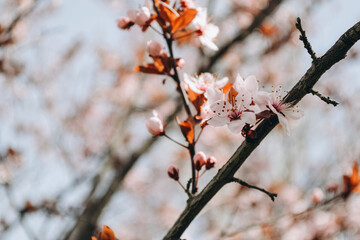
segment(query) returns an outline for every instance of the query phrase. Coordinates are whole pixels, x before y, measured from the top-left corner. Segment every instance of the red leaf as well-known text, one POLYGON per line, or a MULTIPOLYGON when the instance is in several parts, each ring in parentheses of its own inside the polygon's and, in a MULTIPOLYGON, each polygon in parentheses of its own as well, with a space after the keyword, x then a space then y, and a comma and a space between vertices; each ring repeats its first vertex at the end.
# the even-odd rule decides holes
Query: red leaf
POLYGON ((103 229, 100 236, 100 240, 116 240, 115 234, 114 233, 112 229, 105 225, 104 224, 103 229))
POLYGON ((192 103, 197 111, 197 115, 199 115, 201 110, 201 107, 205 101, 206 100, 203 94, 199 94, 193 91, 189 88, 187 94, 188 92, 188 97, 189 99, 192 103))
POLYGON ((355 192, 356 192, 360 193, 360 181, 358 168, 358 164, 355 162, 352 169, 352 175, 350 176, 343 175, 343 180, 345 188, 344 196, 346 197, 350 195, 350 193, 355 192))
POLYGON ((179 125, 183 135, 184 135, 185 139, 187 140, 189 144, 193 144, 194 140, 194 132, 193 125, 190 121, 186 120, 181 122, 178 121, 178 125, 179 125))
POLYGON ((162 4, 159 4, 159 10, 160 18, 165 21, 169 23, 171 24, 169 25, 173 25, 174 20, 177 18, 177 15, 168 8, 162 4))
POLYGON ((233 84, 234 83, 227 83, 222 89, 223 93, 225 94, 232 88, 233 84))
POLYGON ((175 33, 176 31, 181 30, 188 26, 192 21, 195 17, 197 13, 197 10, 195 9, 188 9, 184 11, 182 15, 176 18, 172 23, 172 28, 171 33, 175 33))

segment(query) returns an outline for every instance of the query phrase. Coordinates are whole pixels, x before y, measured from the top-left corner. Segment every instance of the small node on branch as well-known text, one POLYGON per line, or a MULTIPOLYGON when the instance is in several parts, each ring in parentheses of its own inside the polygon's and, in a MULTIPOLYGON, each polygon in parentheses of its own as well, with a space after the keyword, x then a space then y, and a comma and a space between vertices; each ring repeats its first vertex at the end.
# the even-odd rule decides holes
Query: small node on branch
POLYGON ((304 48, 307 49, 307 50, 311 57, 314 63, 315 62, 318 60, 318 59, 315 53, 312 48, 310 43, 307 38, 306 34, 302 27, 301 23, 301 19, 299 17, 297 18, 296 27, 299 31, 301 35, 300 34, 299 38, 304 44, 304 48))
POLYGON ((332 104, 335 108, 339 103, 333 100, 332 100, 328 97, 326 97, 322 95, 318 92, 312 89, 310 91, 311 94, 316 96, 318 97, 323 101, 328 104, 332 104))
POLYGON ((230 182, 234 182, 238 183, 243 186, 254 189, 258 190, 266 194, 270 197, 272 201, 275 201, 275 197, 277 197, 277 193, 272 193, 262 188, 256 187, 258 186, 251 185, 245 182, 240 179, 236 178, 233 177, 230 181, 230 182))

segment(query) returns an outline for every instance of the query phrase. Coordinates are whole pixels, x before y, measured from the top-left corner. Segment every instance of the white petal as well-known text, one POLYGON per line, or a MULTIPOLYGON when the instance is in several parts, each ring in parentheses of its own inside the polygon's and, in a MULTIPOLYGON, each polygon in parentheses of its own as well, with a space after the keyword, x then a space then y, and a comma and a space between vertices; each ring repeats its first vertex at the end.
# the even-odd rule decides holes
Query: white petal
POLYGON ((222 126, 226 125, 229 121, 228 118, 223 118, 215 116, 215 117, 212 118, 208 120, 208 124, 216 127, 222 126))
POLYGON ((245 122, 249 124, 255 124, 256 122, 256 117, 255 113, 251 112, 242 112, 241 117, 241 119, 245 122))
POLYGON ((230 121, 232 122, 228 123, 228 127, 230 130, 231 131, 234 133, 240 133, 245 124, 242 120, 233 120, 235 121, 230 121))
POLYGON ((205 92, 203 91, 198 88, 197 79, 185 73, 184 76, 184 81, 190 88, 190 89, 196 93, 201 94, 205 92))
POLYGON ((253 94, 257 92, 258 90, 258 83, 256 77, 253 75, 248 76, 245 80, 245 88, 250 92, 253 94))
POLYGON ((272 112, 278 115, 279 115, 283 116, 272 106, 274 105, 270 104, 268 106, 272 112))
POLYGON ((254 97, 254 102, 259 105, 260 105, 260 108, 263 104, 263 106, 268 105, 270 105, 270 102, 271 98, 269 93, 263 91, 259 91, 254 97))
POLYGON ((283 115, 279 114, 277 114, 279 121, 279 122, 283 129, 289 137, 290 133, 290 129, 289 126, 288 121, 283 115))
POLYGON ((202 45, 203 45, 215 51, 219 50, 218 49, 218 48, 212 40, 213 39, 208 38, 205 36, 200 36, 199 39, 202 45))
POLYGON ((228 82, 229 81, 228 77, 225 77, 221 79, 216 81, 215 84, 215 85, 217 88, 221 88, 225 86, 228 82))
POLYGON ((224 95, 223 92, 218 89, 214 88, 208 88, 204 95, 207 99, 209 104, 211 105, 211 104, 216 102, 217 101, 222 101, 224 99, 224 95))
POLYGON ((283 109, 283 114, 287 117, 294 119, 298 119, 302 117, 303 117, 304 113, 302 109, 295 107, 290 107, 292 108, 288 108, 284 110, 283 109))
POLYGON ((216 116, 221 117, 227 117, 230 111, 231 111, 232 105, 229 103, 225 101, 218 101, 210 105, 211 110, 213 111, 216 116))
POLYGON ((219 33, 219 29, 216 25, 209 23, 206 26, 206 32, 203 34, 205 35, 209 38, 212 39, 216 38, 219 33))

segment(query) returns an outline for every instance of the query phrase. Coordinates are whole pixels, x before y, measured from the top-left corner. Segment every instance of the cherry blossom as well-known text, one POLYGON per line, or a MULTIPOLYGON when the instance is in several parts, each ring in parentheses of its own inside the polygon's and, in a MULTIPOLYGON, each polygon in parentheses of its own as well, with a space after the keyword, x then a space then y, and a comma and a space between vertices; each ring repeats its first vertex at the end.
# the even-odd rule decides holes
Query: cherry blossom
POLYGON ((207 8, 197 8, 196 10, 198 11, 197 15, 193 21, 197 29, 197 33, 199 34, 199 39, 201 44, 213 50, 217 51, 218 47, 215 45, 214 40, 217 36, 219 33, 219 28, 215 25, 208 22, 207 12, 207 8))
POLYGON ((129 10, 127 13, 128 16, 131 21, 138 25, 142 27, 146 25, 147 23, 151 18, 151 13, 149 8, 145 6, 142 6, 139 11, 137 10, 129 10))
POLYGON ((204 94, 207 100, 201 107, 201 119, 209 119, 213 114, 214 116, 213 110, 211 110, 210 105, 218 101, 225 99, 225 94, 224 96, 223 92, 216 88, 212 87, 211 87, 207 89, 207 90, 204 94))
POLYGON ((170 166, 168 169, 168 176, 176 181, 180 180, 179 179, 179 169, 174 166, 170 166))
POLYGON ((184 81, 190 88, 190 89, 196 93, 201 94, 205 93, 208 88, 210 87, 219 88, 217 89, 224 87, 228 81, 228 80, 227 76, 219 80, 216 79, 213 74, 209 73, 203 73, 197 76, 191 76, 185 73, 184 76, 184 81))
POLYGON ((193 160, 194 161, 196 170, 200 171, 199 170, 203 167, 202 166, 206 164, 206 158, 207 160, 205 153, 201 151, 199 152, 198 152, 194 155, 193 160))
POLYGON ((126 17, 122 17, 118 19, 117 20, 117 26, 121 29, 125 30, 130 28, 133 24, 134 26, 134 22, 132 22, 130 18, 126 17))
POLYGON ((148 130, 152 135, 157 136, 163 133, 164 133, 164 125, 162 119, 156 110, 153 111, 153 116, 148 119, 145 124, 148 130))
POLYGON ((211 169, 212 168, 213 168, 217 161, 215 157, 214 156, 210 156, 206 161, 206 164, 205 165, 207 170, 211 169))
POLYGON ((208 124, 215 126, 220 126, 227 125, 230 130, 235 133, 239 133, 242 129, 246 123, 253 125, 256 121, 256 117, 254 111, 250 110, 251 98, 251 94, 243 88, 241 92, 237 92, 234 88, 231 88, 224 97, 224 95, 221 98, 210 105, 210 109, 212 110, 212 114, 208 120, 208 124))
POLYGON ((149 54, 149 55, 154 57, 162 55, 164 48, 164 47, 160 42, 152 40, 151 40, 147 42, 147 50, 149 54))
POLYGON ((290 130, 287 117, 288 118, 294 119, 298 119, 301 118, 304 114, 302 109, 300 109, 296 106, 290 103, 284 103, 280 92, 281 90, 281 85, 274 90, 273 89, 272 93, 262 92, 262 91, 257 94, 257 98, 256 100, 258 104, 262 105, 266 105, 266 106, 270 111, 278 116, 279 122, 288 136, 290 135, 290 130))

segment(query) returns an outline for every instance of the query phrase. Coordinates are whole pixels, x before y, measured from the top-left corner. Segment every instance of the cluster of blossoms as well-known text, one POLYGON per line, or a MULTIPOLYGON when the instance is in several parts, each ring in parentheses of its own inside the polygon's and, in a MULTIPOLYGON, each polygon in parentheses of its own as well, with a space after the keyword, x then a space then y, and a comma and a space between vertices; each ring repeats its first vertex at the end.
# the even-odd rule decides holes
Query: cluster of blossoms
MULTIPOLYGON (((298 119, 303 116, 303 111, 297 107, 289 103, 284 103, 281 94, 281 86, 275 89, 271 92, 259 91, 258 82, 255 76, 251 75, 244 80, 239 74, 233 83, 228 83, 228 78, 223 78, 219 80, 209 73, 205 73, 198 76, 192 77, 184 73, 184 81, 188 92, 191 91, 199 96, 203 97, 203 101, 200 107, 201 115, 197 117, 202 119, 203 123, 217 127, 227 125, 230 130, 235 133, 240 133, 243 129, 245 125, 254 126, 261 120, 269 117, 273 115, 277 115, 280 124, 288 136, 290 134, 288 119, 298 119)), ((147 126, 159 126, 157 130, 158 134, 153 135, 159 135, 163 130, 163 125, 158 123, 161 118, 151 119, 152 125, 148 121, 147 126)), ((151 127, 148 127, 150 133, 154 132, 151 127)))
POLYGON ((213 50, 218 50, 218 48, 214 42, 219 33, 219 28, 215 25, 209 22, 206 8, 197 7, 192 0, 182 0, 176 5, 170 4, 170 1, 155 0, 155 5, 151 1, 147 0, 144 6, 143 6, 138 10, 129 10, 126 17, 122 17, 117 20, 117 24, 120 29, 126 30, 131 28, 132 26, 137 25, 145 32, 150 27, 155 28, 151 25, 155 21, 159 24, 162 29, 169 32, 174 40, 178 40, 180 42, 197 42, 213 50))
MULTIPOLYGON (((250 76, 244 79, 239 75, 231 84, 227 77, 221 78, 210 73, 203 73, 193 76, 184 73, 182 81, 177 71, 184 66, 185 62, 183 58, 175 58, 172 45, 174 42, 181 43, 192 43, 196 42, 213 50, 219 50, 214 42, 219 32, 219 28, 208 21, 207 10, 196 6, 192 0, 169 1, 165 0, 148 1, 138 10, 129 10, 126 17, 119 18, 117 23, 120 29, 129 29, 136 24, 144 31, 151 28, 163 37, 169 51, 165 53, 165 48, 160 42, 152 40, 147 43, 147 52, 152 62, 133 68, 137 71, 149 74, 158 74, 172 78, 176 84, 179 93, 181 94, 188 117, 183 121, 178 120, 179 127, 188 145, 182 144, 168 136, 165 131, 166 125, 158 112, 153 111, 153 116, 146 121, 146 127, 153 136, 164 136, 188 150, 191 158, 192 170, 192 194, 196 193, 198 179, 205 171, 214 167, 216 161, 214 157, 207 158, 204 152, 195 152, 195 145, 200 136, 202 131, 195 138, 195 125, 199 123, 202 129, 208 125, 217 127, 227 125, 230 130, 235 133, 240 133, 248 139, 255 138, 257 133, 253 130, 259 122, 274 115, 278 116, 279 122, 287 134, 289 134, 288 118, 298 119, 304 114, 301 110, 289 103, 284 102, 280 94, 281 87, 269 92, 259 91, 258 81, 255 76, 250 76), (194 116, 186 98, 191 102, 196 111, 194 116), (199 176, 199 173, 204 165, 206 170, 199 176)), ((179 170, 172 165, 168 171, 169 177, 179 182, 179 170)), ((189 187, 184 190, 189 193, 189 187)))

